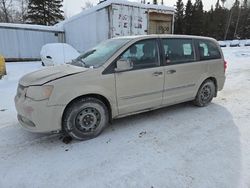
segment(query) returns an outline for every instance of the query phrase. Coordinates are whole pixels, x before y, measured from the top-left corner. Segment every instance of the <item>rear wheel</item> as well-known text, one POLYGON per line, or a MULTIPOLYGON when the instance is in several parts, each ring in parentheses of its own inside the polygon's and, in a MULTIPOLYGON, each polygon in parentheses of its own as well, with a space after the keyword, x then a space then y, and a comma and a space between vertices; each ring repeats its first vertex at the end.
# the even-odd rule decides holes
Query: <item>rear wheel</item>
POLYGON ((199 89, 195 99, 193 102, 196 106, 203 107, 208 105, 212 100, 215 95, 216 89, 214 82, 211 80, 207 80, 204 82, 203 83, 199 89))
POLYGON ((100 100, 95 98, 89 97, 85 98, 83 98, 75 101, 69 105, 65 111, 62 125, 65 132, 65 133, 74 138, 80 140, 85 140, 97 137, 103 130, 107 125, 109 116, 108 114, 108 110, 105 104, 100 100))

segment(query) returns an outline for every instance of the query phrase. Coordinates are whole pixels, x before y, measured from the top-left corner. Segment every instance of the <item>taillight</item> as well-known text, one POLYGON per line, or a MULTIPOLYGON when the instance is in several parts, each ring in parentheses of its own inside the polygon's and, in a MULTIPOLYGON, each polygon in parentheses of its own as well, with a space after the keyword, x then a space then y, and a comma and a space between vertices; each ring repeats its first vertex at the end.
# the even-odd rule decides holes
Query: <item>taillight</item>
POLYGON ((227 67, 227 63, 224 59, 224 73, 226 71, 227 67))

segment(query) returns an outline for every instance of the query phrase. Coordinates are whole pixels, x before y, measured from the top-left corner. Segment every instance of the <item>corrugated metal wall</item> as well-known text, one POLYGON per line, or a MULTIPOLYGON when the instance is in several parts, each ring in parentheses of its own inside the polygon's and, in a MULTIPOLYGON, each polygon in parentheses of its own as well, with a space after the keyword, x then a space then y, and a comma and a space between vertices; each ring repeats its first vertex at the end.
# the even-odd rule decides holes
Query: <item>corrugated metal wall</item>
POLYGON ((0 27, 0 54, 2 54, 7 60, 9 59, 13 60, 30 59, 39 59, 40 57, 40 53, 42 46, 48 43, 60 42, 59 38, 61 37, 60 35, 56 34, 57 32, 50 31, 34 30, 25 29, 19 28, 8 28, 0 27))
POLYGON ((94 46, 104 40, 109 38, 109 13, 107 8, 105 8, 98 11, 90 13, 90 14, 82 16, 78 18, 64 24, 65 35, 66 39, 66 43, 70 44, 72 46, 79 51, 82 52, 94 46))

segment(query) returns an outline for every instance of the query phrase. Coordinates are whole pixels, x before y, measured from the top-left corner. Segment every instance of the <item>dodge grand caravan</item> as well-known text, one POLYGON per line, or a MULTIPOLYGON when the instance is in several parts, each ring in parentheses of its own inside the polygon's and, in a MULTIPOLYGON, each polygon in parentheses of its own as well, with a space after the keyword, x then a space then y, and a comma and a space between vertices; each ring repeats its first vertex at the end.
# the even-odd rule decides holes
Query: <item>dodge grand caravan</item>
POLYGON ((75 139, 84 140, 98 136, 111 120, 117 118, 147 111, 187 101, 193 101, 194 104, 200 107, 208 105, 211 101, 223 87, 225 80, 225 75, 226 63, 224 60, 222 52, 216 40, 204 37, 175 35, 149 35, 147 36, 139 36, 123 37, 111 39, 105 41, 81 55, 69 64, 46 68, 26 75, 20 79, 15 99, 15 103, 18 114, 18 119, 23 128, 33 132, 57 132, 61 131, 75 139))

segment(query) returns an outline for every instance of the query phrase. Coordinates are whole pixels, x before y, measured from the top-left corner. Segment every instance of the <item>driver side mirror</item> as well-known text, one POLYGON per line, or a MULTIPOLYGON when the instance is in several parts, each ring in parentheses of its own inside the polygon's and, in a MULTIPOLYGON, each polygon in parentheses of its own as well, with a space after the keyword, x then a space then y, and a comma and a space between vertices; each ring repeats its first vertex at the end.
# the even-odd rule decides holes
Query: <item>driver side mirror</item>
POLYGON ((117 68, 115 68, 116 73, 117 72, 121 72, 133 69, 133 62, 128 60, 123 60, 121 59, 117 61, 117 68))

